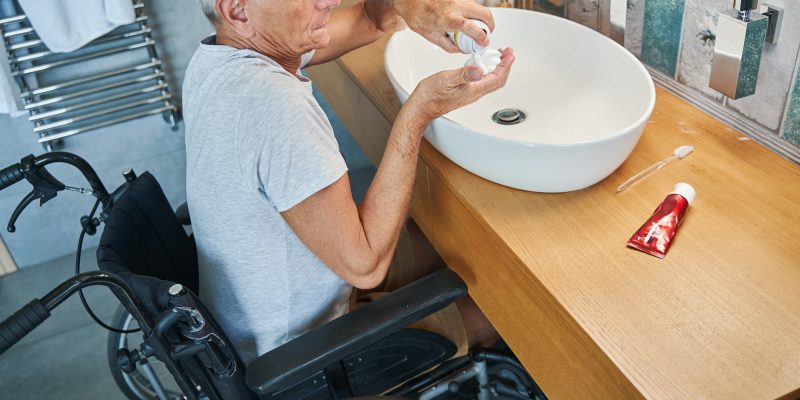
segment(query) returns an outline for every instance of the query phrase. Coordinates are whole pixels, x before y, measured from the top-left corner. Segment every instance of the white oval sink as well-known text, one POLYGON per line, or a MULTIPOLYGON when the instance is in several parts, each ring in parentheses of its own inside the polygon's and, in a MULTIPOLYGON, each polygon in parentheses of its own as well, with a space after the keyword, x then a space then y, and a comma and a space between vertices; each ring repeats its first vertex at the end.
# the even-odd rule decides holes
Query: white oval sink
MULTIPOLYGON (((563 192, 581 189, 597 183, 615 171, 629 155, 638 141, 655 105, 655 92, 652 80, 644 66, 628 51, 603 35, 565 19, 527 10, 495 8, 493 12, 496 24, 490 48, 512 47, 517 57, 506 86, 473 104, 447 114, 433 122, 424 136, 438 150, 461 167, 493 182, 524 190, 542 192, 563 192), (497 111, 508 108, 523 111, 527 119, 515 125, 500 125, 491 118, 497 111)), ((408 29, 394 34, 386 47, 385 67, 397 95, 403 103, 421 80, 439 71, 462 67, 468 56, 461 54, 448 54, 408 29)))

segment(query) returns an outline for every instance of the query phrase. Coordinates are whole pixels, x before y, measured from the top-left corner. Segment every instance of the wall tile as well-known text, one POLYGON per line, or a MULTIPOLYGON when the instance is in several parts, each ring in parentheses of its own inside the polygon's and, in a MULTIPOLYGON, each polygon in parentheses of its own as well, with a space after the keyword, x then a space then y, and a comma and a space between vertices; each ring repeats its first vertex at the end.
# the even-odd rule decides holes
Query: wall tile
POLYGON ((731 2, 726 0, 686 0, 686 10, 683 31, 682 47, 678 75, 678 81, 701 92, 705 95, 720 102, 723 100, 723 95, 709 87, 710 72, 719 13, 718 10, 731 6, 731 2))
POLYGON ((642 42, 642 60, 649 65, 668 75, 675 77, 680 49, 685 0, 647 0, 645 4, 643 37, 642 42))
POLYGON ((793 86, 786 111, 786 117, 781 135, 787 141, 797 146, 800 146, 800 59, 798 62, 793 86))
POLYGON ((638 57, 641 57, 642 51, 642 40, 644 25, 644 0, 628 0, 626 22, 625 47, 632 53, 638 57))
POLYGON ((579 23, 594 30, 598 30, 599 6, 599 0, 573 0, 566 5, 566 16, 571 20, 579 23))
POLYGON ((536 0, 534 6, 534 10, 538 11, 561 17, 565 17, 566 11, 566 6, 564 5, 559 6, 549 2, 548 0, 536 0))
POLYGON ((190 7, 185 0, 179 1, 168 1, 146 0, 146 8, 150 17, 150 24, 153 30, 153 36, 157 43, 158 52, 165 65, 168 81, 175 95, 180 98, 181 90, 186 68, 200 41, 215 30, 202 12, 196 1, 189 1, 190 7))
POLYGON ((739 77, 739 81, 735 97, 738 98, 754 95, 758 78, 758 72, 760 69, 769 20, 761 19, 750 23, 746 30, 744 47, 743 50, 739 77))
POLYGON ((800 3, 796 0, 767 0, 762 2, 772 4, 785 10, 784 18, 778 44, 765 44, 758 77, 755 95, 736 100, 727 101, 728 106, 753 120, 777 133, 780 128, 790 87, 792 83, 792 77, 800 46, 800 3))

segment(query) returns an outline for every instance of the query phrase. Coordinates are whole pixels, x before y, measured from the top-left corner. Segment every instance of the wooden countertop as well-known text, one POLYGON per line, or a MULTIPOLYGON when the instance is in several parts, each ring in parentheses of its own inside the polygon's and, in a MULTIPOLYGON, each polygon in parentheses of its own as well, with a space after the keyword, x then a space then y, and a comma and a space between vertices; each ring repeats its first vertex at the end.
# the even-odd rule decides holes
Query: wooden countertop
MULTIPOLYGON (((629 159, 609 178, 585 190, 561 194, 530 193, 494 184, 460 168, 423 141, 411 214, 446 261, 468 283, 470 293, 551 399, 593 398, 756 399, 800 397, 800 168, 664 90, 657 89, 657 104, 646 131, 629 159), (678 181, 691 183, 699 193, 664 261, 626 247, 627 240, 678 181), (686 143, 694 146, 697 152, 655 173, 619 195, 614 190, 621 182, 686 143)), ((333 62, 312 68, 309 73, 374 163, 379 161, 391 124, 401 106, 383 70, 384 39, 333 62)))

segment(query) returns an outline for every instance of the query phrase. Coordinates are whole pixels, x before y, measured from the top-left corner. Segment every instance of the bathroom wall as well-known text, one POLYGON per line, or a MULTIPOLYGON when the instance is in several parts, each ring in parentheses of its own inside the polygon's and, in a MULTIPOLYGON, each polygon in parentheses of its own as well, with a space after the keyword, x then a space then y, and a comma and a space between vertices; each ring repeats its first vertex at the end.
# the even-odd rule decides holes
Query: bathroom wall
MULTIPOLYGON (((110 190, 122 182, 121 171, 129 166, 138 172, 151 171, 160 182, 170 202, 175 206, 185 200, 185 159, 183 123, 173 132, 160 116, 150 116, 66 138, 63 150, 75 153, 87 159, 110 190)), ((42 208, 35 204, 30 205, 19 219, 16 233, 7 233, 5 226, 14 207, 29 189, 29 185, 19 184, 0 192, 0 234, 18 265, 23 268, 67 254, 74 253, 80 228, 79 218, 90 211, 94 198, 70 192, 62 192, 42 208)), ((200 40, 213 30, 195 0, 146 0, 145 5, 153 31, 173 95, 180 98, 180 86, 188 63, 200 40)), ((0 114, 0 167, 16 162, 27 153, 40 154, 45 151, 36 141, 37 137, 32 131, 32 125, 25 116, 14 118, 0 114)), ((53 168, 52 172, 68 185, 86 186, 74 170, 53 168)), ((87 237, 84 247, 96 246, 98 237, 87 237)))
MULTIPOLYGON (((730 113, 734 119, 746 121, 753 129, 738 128, 748 133, 763 135, 777 147, 789 148, 792 153, 799 154, 800 142, 800 72, 798 54, 800 47, 800 3, 796 0, 761 0, 785 11, 778 44, 765 44, 755 95, 736 100, 728 99, 708 86, 718 19, 718 11, 732 6, 732 0, 628 0, 625 46, 658 74, 670 80, 678 90, 710 104, 714 108, 730 113)), ((598 26, 600 0, 536 0, 537 10, 563 16, 596 30, 598 26), (560 7, 554 7, 552 3, 567 3, 560 7)))

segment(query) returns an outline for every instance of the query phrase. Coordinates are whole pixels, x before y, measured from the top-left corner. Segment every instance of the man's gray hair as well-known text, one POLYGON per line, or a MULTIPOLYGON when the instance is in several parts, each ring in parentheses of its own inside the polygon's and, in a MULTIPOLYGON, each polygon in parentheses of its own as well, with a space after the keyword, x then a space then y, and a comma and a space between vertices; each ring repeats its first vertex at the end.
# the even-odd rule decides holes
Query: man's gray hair
POLYGON ((217 0, 199 0, 202 10, 210 21, 213 23, 219 20, 219 16, 215 8, 217 0))

